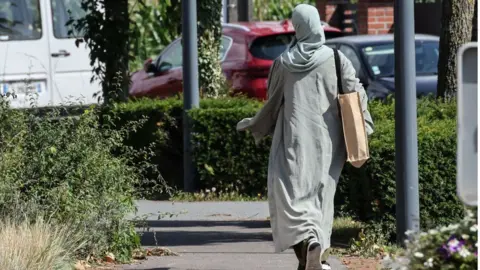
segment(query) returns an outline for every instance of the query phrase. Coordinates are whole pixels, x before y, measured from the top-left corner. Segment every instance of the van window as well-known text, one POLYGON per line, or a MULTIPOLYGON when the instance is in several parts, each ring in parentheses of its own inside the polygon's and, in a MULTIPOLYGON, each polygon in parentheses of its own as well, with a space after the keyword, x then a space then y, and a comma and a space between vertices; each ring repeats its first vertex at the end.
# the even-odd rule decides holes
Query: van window
POLYGON ((42 31, 39 0, 0 0, 0 41, 23 40, 31 40, 40 39, 42 36, 42 31))
POLYGON ((76 38, 84 36, 82 33, 78 33, 76 30, 69 26, 67 28, 66 24, 70 19, 77 20, 85 16, 85 12, 81 6, 81 1, 77 0, 52 0, 51 3, 52 3, 53 23, 54 36, 59 39, 70 38, 76 38), (72 34, 68 33, 72 29, 72 34))

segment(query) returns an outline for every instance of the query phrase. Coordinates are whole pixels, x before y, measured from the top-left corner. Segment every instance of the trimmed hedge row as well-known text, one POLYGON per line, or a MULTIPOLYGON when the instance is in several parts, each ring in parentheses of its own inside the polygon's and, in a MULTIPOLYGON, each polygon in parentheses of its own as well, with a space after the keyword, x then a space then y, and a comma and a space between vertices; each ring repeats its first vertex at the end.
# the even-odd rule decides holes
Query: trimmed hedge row
MULTIPOLYGON (((270 139, 265 140, 260 146, 256 146, 250 134, 234 130, 237 122, 242 118, 253 116, 260 107, 261 103, 244 99, 228 98, 216 100, 202 100, 200 109, 195 109, 190 112, 194 127, 194 156, 201 188, 235 189, 244 194, 255 195, 266 192, 267 167, 270 139)), ((455 180, 456 172, 456 102, 445 103, 431 99, 423 99, 418 102, 418 132, 421 215, 423 227, 449 223, 462 217, 463 208, 456 196, 455 180)), ((394 231, 395 217, 395 171, 394 104, 392 100, 387 104, 372 102, 369 107, 377 127, 370 141, 372 159, 362 168, 356 169, 347 165, 340 180, 336 196, 337 214, 353 216, 363 220, 379 222, 389 231, 394 231)), ((144 100, 119 105, 114 109, 121 122, 146 117, 146 123, 142 129, 132 133, 129 142, 134 146, 141 146, 153 141, 157 142, 157 161, 161 172, 168 182, 181 188, 183 170, 182 165, 182 104, 180 100, 171 99, 162 101, 144 100)))
MULTIPOLYGON (((129 145, 135 148, 140 149, 153 143, 154 157, 149 161, 153 164, 159 164, 158 170, 169 185, 179 188, 183 188, 183 134, 182 130, 183 124, 183 105, 182 100, 176 98, 161 100, 144 99, 137 101, 117 104, 113 110, 114 119, 119 127, 131 121, 143 120, 144 122, 141 128, 132 131, 126 142, 129 145)), ((243 110, 256 111, 263 104, 251 100, 238 98, 228 98, 220 100, 201 100, 201 106, 202 110, 207 110, 239 108, 243 110)), ((163 199, 166 194, 157 194, 157 196, 149 199, 163 199)), ((157 175, 149 175, 145 178, 152 179, 157 179, 157 175)))

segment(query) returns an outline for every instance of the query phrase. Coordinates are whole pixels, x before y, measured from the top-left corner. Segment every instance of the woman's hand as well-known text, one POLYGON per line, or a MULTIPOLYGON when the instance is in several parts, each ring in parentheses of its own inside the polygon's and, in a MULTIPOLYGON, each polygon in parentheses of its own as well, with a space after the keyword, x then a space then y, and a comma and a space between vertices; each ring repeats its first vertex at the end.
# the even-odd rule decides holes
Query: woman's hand
POLYGON ((252 118, 246 118, 244 119, 239 122, 238 122, 236 127, 237 131, 243 131, 247 130, 249 125, 252 118))

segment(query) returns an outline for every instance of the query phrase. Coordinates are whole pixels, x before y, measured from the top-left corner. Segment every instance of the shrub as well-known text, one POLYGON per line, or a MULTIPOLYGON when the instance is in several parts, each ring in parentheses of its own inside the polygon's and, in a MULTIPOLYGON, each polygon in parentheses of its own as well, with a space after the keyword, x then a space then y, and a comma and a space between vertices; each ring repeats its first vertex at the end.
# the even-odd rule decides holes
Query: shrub
MULTIPOLYGON (((370 142, 371 152, 371 159, 363 169, 356 169, 348 165, 344 169, 339 185, 336 198, 336 203, 339 213, 357 216, 363 220, 371 220, 379 222, 383 225, 384 232, 395 232, 395 221, 396 201, 394 125, 393 121, 376 122, 377 129, 370 142)), ((419 171, 420 212, 422 228, 426 228, 451 222, 462 215, 463 210, 456 195, 456 184, 455 180, 456 170, 456 148, 455 121, 450 119, 446 120, 430 120, 419 116, 418 123, 419 171)))
POLYGON ((67 270, 72 269, 75 259, 75 252, 79 250, 82 246, 82 235, 78 233, 70 227, 66 225, 57 224, 46 221, 39 216, 33 223, 25 219, 21 221, 17 218, 16 220, 11 220, 3 218, 0 222, 0 269, 19 270, 41 270, 50 269, 67 270))
MULTIPOLYGON (((240 119, 253 116, 262 104, 258 102, 233 98, 215 100, 202 100, 200 109, 190 111, 194 127, 193 143, 194 147, 194 157, 200 185, 204 189, 214 187, 220 190, 235 190, 241 194, 256 197, 258 193, 265 194, 267 177, 267 167, 270 143, 269 138, 256 147, 250 134, 236 131, 235 126, 240 119)), ((463 209, 455 193, 456 127, 455 119, 456 111, 456 102, 446 103, 429 98, 418 101, 419 189, 420 187, 421 221, 423 228, 449 223, 462 216, 463 209)), ((394 101, 386 103, 372 102, 370 106, 377 130, 370 139, 371 159, 361 170, 346 165, 337 189, 336 204, 336 214, 342 216, 350 216, 380 224, 385 232, 395 232, 395 212, 396 200, 395 178, 394 101)), ((150 100, 143 100, 120 105, 116 110, 120 117, 132 120, 147 116, 147 125, 131 137, 131 142, 143 144, 152 141, 159 140, 156 155, 161 161, 169 159, 170 163, 156 163, 161 164, 159 169, 169 183, 178 183, 177 187, 182 187, 182 146, 181 117, 182 113, 180 100, 169 99, 160 101, 150 100)))
MULTIPOLYGON (((419 181, 421 226, 425 228, 452 222, 461 217, 463 213, 463 209, 456 195, 456 121, 456 102, 446 103, 431 99, 423 99, 418 104, 418 117, 419 181)), ((375 121, 376 131, 370 140, 371 154, 371 159, 363 169, 356 169, 347 165, 340 181, 337 202, 339 206, 339 212, 356 215, 363 220, 369 220, 380 221, 385 232, 395 232, 396 191, 395 186, 395 143, 394 102, 388 104, 372 103, 370 107, 375 121), (350 211, 353 209, 364 209, 360 211, 350 211), (362 208, 355 208, 361 204, 362 208)))
POLYGON ((260 147, 256 146, 250 134, 236 131, 236 123, 241 119, 245 117, 251 117, 256 110, 252 108, 234 108, 230 109, 216 108, 208 109, 192 110, 191 115, 194 120, 194 128, 195 134, 193 138, 194 152, 194 157, 198 172, 199 179, 202 187, 216 187, 222 189, 238 190, 239 192, 254 196, 259 193, 266 194, 267 168, 269 156, 270 139, 263 141, 260 147))
POLYGON ((455 269, 464 270, 477 268, 478 260, 478 223, 476 213, 469 211, 464 219, 457 223, 441 227, 417 234, 411 234, 408 242, 407 240, 407 248, 402 257, 392 260, 388 257, 385 262, 393 267, 393 269, 410 269, 414 270, 427 269, 455 269))
MULTIPOLYGON (((154 154, 150 156, 148 162, 152 164, 158 164, 158 172, 150 172, 143 176, 147 179, 153 179, 164 178, 169 186, 183 187, 183 135, 182 131, 183 125, 182 121, 183 107, 183 101, 177 98, 163 100, 141 99, 132 102, 117 104, 113 111, 116 127, 123 127, 126 123, 138 121, 144 119, 142 126, 130 132, 127 137, 126 144, 136 149, 140 149, 149 145, 153 145, 152 150, 154 154)), ((202 99, 200 104, 203 109, 215 109, 242 108, 253 111, 260 107, 262 103, 241 98, 223 98, 218 100, 212 99, 202 99)), ((162 194, 156 193, 151 195, 143 194, 145 198, 154 199, 164 198, 162 194)))
MULTIPOLYGON (((135 151, 123 147, 124 129, 114 130, 102 128, 99 123, 99 113, 94 110, 87 110, 76 118, 59 118, 58 111, 52 110, 40 118, 33 112, 9 109, 6 100, 0 98, 0 160, 0 213, 16 213, 18 207, 35 204, 35 211, 29 211, 28 218, 34 220, 37 215, 48 216, 53 221, 59 224, 68 224, 85 232, 85 244, 77 255, 86 257, 87 255, 102 256, 107 251, 114 253, 119 260, 127 260, 131 258, 131 251, 139 245, 139 240, 131 223, 125 220, 127 214, 131 214, 135 209, 134 205, 135 187, 140 181, 140 173, 144 166, 138 167, 130 166, 132 157, 145 153, 139 149, 135 151)), ((131 124, 125 127, 134 129, 135 125, 131 124)))

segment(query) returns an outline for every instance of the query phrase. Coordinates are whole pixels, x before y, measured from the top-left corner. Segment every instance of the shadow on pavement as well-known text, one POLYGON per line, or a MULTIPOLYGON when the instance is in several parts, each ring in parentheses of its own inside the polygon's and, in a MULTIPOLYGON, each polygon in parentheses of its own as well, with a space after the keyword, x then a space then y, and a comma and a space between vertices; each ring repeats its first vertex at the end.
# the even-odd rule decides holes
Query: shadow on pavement
MULTIPOLYGON (((227 243, 268 242, 273 241, 269 221, 149 221, 147 226, 139 226, 139 228, 150 228, 150 230, 139 231, 141 238, 141 242, 142 246, 158 246, 158 245, 170 247, 183 246, 200 246, 227 243), (196 229, 203 227, 203 230, 196 229)), ((332 247, 343 247, 347 246, 350 239, 359 233, 356 231, 349 231, 348 229, 334 231, 332 235, 332 247)))
POLYGON ((137 227, 142 228, 142 227, 159 228, 164 227, 164 228, 187 227, 224 227, 231 226, 247 228, 253 229, 266 228, 270 228, 270 220, 263 220, 255 221, 257 220, 239 221, 208 221, 188 220, 184 221, 180 220, 159 220, 157 221, 149 221, 141 222, 143 221, 136 222, 137 227))
POLYGON ((141 232, 141 244, 144 246, 156 246, 156 242, 164 246, 172 247, 179 246, 199 246, 212 244, 225 243, 248 242, 259 242, 272 241, 272 236, 270 232, 246 232, 242 233, 231 231, 199 231, 177 230, 167 230, 169 231, 141 232))

